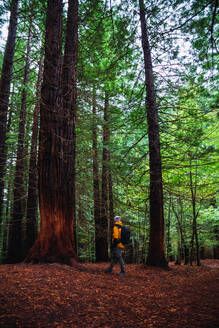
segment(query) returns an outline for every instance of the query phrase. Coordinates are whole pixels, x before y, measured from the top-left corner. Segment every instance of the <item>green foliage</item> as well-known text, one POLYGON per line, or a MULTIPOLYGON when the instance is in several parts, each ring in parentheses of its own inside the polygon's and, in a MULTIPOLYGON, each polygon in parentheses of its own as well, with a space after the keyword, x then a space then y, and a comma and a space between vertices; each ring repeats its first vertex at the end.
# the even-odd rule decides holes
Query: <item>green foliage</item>
POLYGON ((219 218, 219 209, 216 207, 211 206, 207 208, 203 208, 200 212, 199 221, 198 221, 200 237, 200 242, 202 246, 203 247, 214 247, 219 246, 218 234, 219 218))

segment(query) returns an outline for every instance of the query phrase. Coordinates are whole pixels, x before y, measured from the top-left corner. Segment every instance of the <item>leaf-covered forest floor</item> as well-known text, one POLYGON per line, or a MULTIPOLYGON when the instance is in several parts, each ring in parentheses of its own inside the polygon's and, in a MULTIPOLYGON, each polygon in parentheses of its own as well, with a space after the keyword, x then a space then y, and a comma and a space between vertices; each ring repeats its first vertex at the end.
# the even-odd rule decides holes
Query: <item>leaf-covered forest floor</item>
POLYGON ((219 260, 204 260, 201 267, 193 266, 175 266, 171 264, 169 270, 164 270, 132 264, 126 265, 126 277, 118 277, 119 267, 115 267, 115 271, 112 275, 103 273, 103 269, 107 267, 108 263, 94 264, 81 264, 76 268, 58 264, 42 264, 34 265, 20 264, 0 265, 0 327, 14 328, 19 327, 25 328, 68 327, 82 327, 87 328, 96 327, 134 328, 138 327, 169 328, 219 328, 219 260))

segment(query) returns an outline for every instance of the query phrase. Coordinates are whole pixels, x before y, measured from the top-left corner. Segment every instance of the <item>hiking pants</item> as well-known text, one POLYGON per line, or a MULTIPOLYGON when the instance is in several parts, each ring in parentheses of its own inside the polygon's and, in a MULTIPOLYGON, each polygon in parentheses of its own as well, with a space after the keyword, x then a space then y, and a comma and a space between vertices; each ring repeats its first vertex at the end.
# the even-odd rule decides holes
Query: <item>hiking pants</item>
POLYGON ((122 249, 118 247, 114 247, 116 248, 113 248, 111 256, 111 262, 110 269, 113 269, 113 267, 118 261, 121 267, 121 272, 125 272, 125 265, 124 260, 122 256, 122 249))

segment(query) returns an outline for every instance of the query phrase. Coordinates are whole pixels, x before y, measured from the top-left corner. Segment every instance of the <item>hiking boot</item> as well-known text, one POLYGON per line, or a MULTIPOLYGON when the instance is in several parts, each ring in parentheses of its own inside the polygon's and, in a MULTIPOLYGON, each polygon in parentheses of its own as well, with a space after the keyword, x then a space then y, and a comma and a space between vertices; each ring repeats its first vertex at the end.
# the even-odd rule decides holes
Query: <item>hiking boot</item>
POLYGON ((125 272, 121 272, 117 275, 120 276, 125 276, 125 272))
POLYGON ((112 272, 112 268, 108 268, 104 270, 104 274, 105 273, 111 274, 112 272))

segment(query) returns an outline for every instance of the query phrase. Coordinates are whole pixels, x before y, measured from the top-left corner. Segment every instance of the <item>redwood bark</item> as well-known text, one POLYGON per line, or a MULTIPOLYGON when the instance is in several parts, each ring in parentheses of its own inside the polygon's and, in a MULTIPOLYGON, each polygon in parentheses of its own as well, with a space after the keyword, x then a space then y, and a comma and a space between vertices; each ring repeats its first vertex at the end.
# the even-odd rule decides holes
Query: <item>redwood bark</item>
POLYGON ((77 72, 78 50, 78 0, 68 0, 68 7, 67 28, 66 35, 65 50, 63 66, 63 74, 62 78, 63 92, 63 102, 64 124, 68 124, 68 131, 64 129, 64 137, 66 140, 64 145, 66 153, 66 161, 70 155, 72 159, 71 163, 72 167, 72 171, 71 173, 73 178, 71 187, 72 189, 73 209, 74 213, 74 219, 76 216, 76 211, 75 180, 76 172, 75 174, 76 152, 76 127, 77 105, 77 72))
POLYGON ((74 169, 75 135, 75 124, 77 97, 76 78, 77 54, 78 7, 78 0, 69 0, 66 37, 65 52, 62 71, 63 72, 62 79, 60 76, 61 72, 60 67, 62 50, 61 46, 62 42, 62 0, 48 0, 47 11, 44 70, 42 90, 41 90, 40 123, 39 160, 39 180, 40 210, 41 222, 39 235, 35 243, 27 256, 26 261, 41 262, 58 262, 72 264, 77 260, 77 256, 75 252, 74 231, 74 223, 75 205, 74 194, 75 190, 74 185, 75 173, 74 169), (59 82, 62 81, 62 89, 59 82))
POLYGON ((64 126, 67 125, 69 129, 64 130, 64 137, 66 141, 64 145, 64 151, 65 157, 66 168, 69 172, 69 178, 72 179, 69 183, 69 189, 73 191, 71 191, 70 201, 72 200, 74 240, 74 248, 76 253, 77 248, 76 235, 76 189, 75 185, 76 179, 76 128, 77 106, 77 72, 78 50, 78 0, 68 0, 68 9, 67 26, 66 35, 65 50, 63 66, 63 76, 62 80, 63 90, 63 104, 64 122, 64 126), (66 163, 71 157, 70 163, 66 163))
POLYGON ((3 206, 4 186, 4 178, 6 162, 7 155, 6 142, 7 118, 8 109, 10 92, 10 87, 12 76, 13 61, 15 48, 16 35, 17 27, 17 22, 18 6, 19 0, 13 0, 11 4, 11 10, 9 26, 8 30, 8 34, 4 56, 0 84, 0 225, 1 227, 1 222, 3 206))
POLYGON ((108 115, 109 97, 106 91, 105 93, 104 115, 103 138, 103 142, 102 165, 102 182, 101 205, 101 211, 100 228, 98 234, 96 238, 96 261, 107 261, 108 259, 108 202, 108 172, 107 168, 108 160, 108 141, 109 137, 108 124, 108 115))
POLYGON ((25 190, 24 186, 25 168, 24 143, 25 130, 26 122, 26 103, 27 93, 26 91, 29 77, 30 55, 31 29, 31 25, 28 34, 27 46, 26 51, 26 62, 24 72, 23 86, 19 121, 18 145, 17 150, 16 163, 14 184, 13 201, 13 209, 9 232, 9 242, 8 249, 7 262, 11 263, 15 263, 20 262, 23 258, 23 221, 25 210, 25 190))
POLYGON ((37 81, 36 94, 37 101, 34 110, 34 115, 32 129, 31 148, 30 155, 29 172, 28 189, 27 206, 26 225, 25 248, 25 254, 32 247, 36 239, 37 235, 37 223, 38 201, 38 182, 37 159, 37 152, 38 130, 39 113, 40 105, 40 94, 42 75, 42 60, 40 60, 39 65, 38 77, 37 81))
POLYGON ((142 35, 142 45, 144 57, 146 94, 146 107, 148 127, 149 147, 150 182, 150 232, 149 251, 147 259, 147 265, 163 267, 167 267, 167 262, 165 258, 164 245, 164 224, 163 201, 162 173, 161 164, 160 143, 158 119, 158 114, 154 84, 153 72, 151 54, 146 24, 144 4, 143 0, 139 0, 141 29, 142 35))

